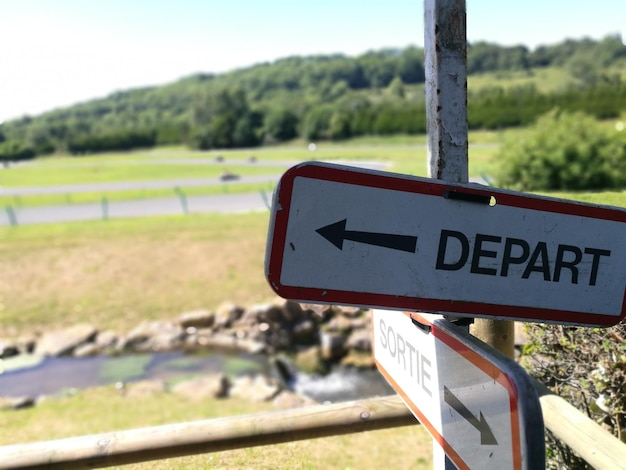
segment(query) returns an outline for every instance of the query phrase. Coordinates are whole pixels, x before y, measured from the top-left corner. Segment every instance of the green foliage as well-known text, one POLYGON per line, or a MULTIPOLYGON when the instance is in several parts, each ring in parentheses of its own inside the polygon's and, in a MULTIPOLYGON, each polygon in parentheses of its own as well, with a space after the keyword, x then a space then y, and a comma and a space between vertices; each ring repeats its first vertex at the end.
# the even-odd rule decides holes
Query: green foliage
POLYGON ((388 94, 397 98, 405 98, 405 90, 403 80, 399 77, 395 77, 392 81, 387 89, 388 94))
POLYGON ((30 159, 34 157, 35 153, 33 149, 29 147, 23 145, 22 143, 14 141, 5 141, 0 143, 0 161, 17 161, 30 159))
MULTIPOLYGON (((531 60, 531 54, 527 48, 523 46, 503 47, 498 45, 485 42, 478 42, 469 45, 467 55, 467 70, 469 74, 501 70, 525 70, 529 68, 529 63, 531 60)), ((542 65, 549 65, 548 63, 542 65)))
MULTIPOLYGON (((528 325, 527 330, 531 339, 529 344, 524 348, 522 362, 529 373, 552 389, 557 394, 579 409, 590 418, 599 423, 622 441, 626 442, 626 349, 626 324, 623 322, 609 329, 537 325, 528 325)), ((582 459, 548 433, 548 468, 553 469, 567 468, 580 470, 590 468, 582 459)))
POLYGON ((278 142, 291 140, 297 136, 298 116, 291 111, 285 108, 274 108, 267 113, 264 123, 264 131, 266 136, 271 140, 278 142))
POLYGON ((541 117, 523 140, 511 139, 505 141, 497 157, 499 166, 496 178, 500 186, 522 190, 588 190, 626 187, 626 139, 615 131, 602 127, 591 117, 582 113, 569 113, 555 110, 541 117))
POLYGON ((333 113, 333 108, 329 105, 321 105, 311 109, 305 116, 303 124, 303 136, 308 140, 316 140, 322 138, 328 138, 329 136, 328 131, 331 117, 333 113))
POLYGON ((245 91, 240 88, 226 88, 213 95, 204 97, 195 104, 189 124, 191 128, 191 137, 188 143, 194 148, 205 150, 213 148, 252 147, 260 143, 259 135, 262 124, 262 116, 250 109, 245 91))
POLYGON ((138 148, 146 148, 153 147, 156 142, 156 133, 152 130, 143 131, 127 130, 122 129, 115 132, 111 132, 104 134, 90 134, 77 137, 69 141, 67 146, 70 153, 77 155, 92 153, 111 151, 130 150, 138 148))
MULTIPOLYGON (((408 108, 423 114, 424 50, 413 45, 405 48, 370 51, 356 57, 348 57, 341 54, 286 58, 218 75, 198 74, 164 86, 140 88, 112 94, 108 97, 53 111, 33 118, 27 117, 4 123, 1 131, 7 141, 14 141, 38 155, 73 148, 78 154, 117 148, 127 148, 127 144, 115 143, 124 133, 151 130, 158 144, 186 144, 199 149, 257 145, 262 142, 284 141, 298 136, 319 139, 336 139, 361 135, 423 132, 422 116, 414 118, 406 113, 408 108), (276 109, 288 110, 290 115, 280 115, 276 109)), ((532 87, 502 89, 498 86, 482 92, 471 91, 469 98, 469 126, 474 129, 492 129, 528 125, 540 115, 555 107, 570 111, 584 111, 598 118, 617 117, 626 107, 626 85, 621 84, 616 72, 626 61, 626 50, 618 34, 599 41, 587 40, 570 41, 530 51, 521 46, 507 47, 481 42, 468 45, 468 73, 495 72, 500 80, 508 74, 542 75, 534 67, 559 67, 568 73, 563 85, 553 85, 548 95, 532 87)))

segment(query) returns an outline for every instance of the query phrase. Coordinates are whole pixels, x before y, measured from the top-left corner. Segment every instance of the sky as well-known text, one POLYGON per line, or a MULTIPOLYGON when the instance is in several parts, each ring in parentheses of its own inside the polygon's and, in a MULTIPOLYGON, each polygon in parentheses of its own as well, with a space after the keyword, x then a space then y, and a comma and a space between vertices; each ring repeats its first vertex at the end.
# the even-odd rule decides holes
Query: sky
MULTIPOLYGON (((294 55, 342 53, 351 56, 388 47, 403 48, 409 45, 424 46, 423 1, 417 0, 50 0, 3 0, 0 4, 0 121, 31 115, 105 96, 113 92, 138 87, 164 84, 200 72, 218 73, 294 55)), ((626 0, 517 0, 467 0, 467 41, 488 41, 503 45, 523 44, 532 49, 540 45, 556 44, 567 38, 579 39, 585 37, 600 39, 609 34, 620 34, 626 39, 626 0)))

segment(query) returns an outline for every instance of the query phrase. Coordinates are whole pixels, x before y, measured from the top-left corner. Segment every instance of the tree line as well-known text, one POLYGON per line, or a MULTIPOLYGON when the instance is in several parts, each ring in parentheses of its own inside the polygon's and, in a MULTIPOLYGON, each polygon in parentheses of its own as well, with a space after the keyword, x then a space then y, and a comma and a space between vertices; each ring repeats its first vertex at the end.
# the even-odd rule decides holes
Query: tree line
MULTIPOLYGON (((371 51, 356 57, 337 55, 291 57, 222 74, 198 74, 167 85, 118 92, 104 98, 53 111, 34 117, 26 117, 0 125, 0 159, 17 159, 61 151, 78 155, 111 150, 122 150, 166 144, 185 144, 198 149, 249 147, 301 137, 308 139, 342 139, 361 135, 412 134, 426 132, 426 123, 423 86, 425 78, 423 49, 412 46, 406 48, 371 51)), ((530 75, 536 67, 556 66, 566 69, 573 79, 569 87, 544 94, 532 86, 509 88, 495 86, 468 93, 469 127, 492 129, 529 124, 542 114, 555 107, 571 111, 583 111, 600 118, 618 116, 626 107, 626 86, 609 68, 626 61, 626 48, 619 36, 613 35, 598 41, 587 39, 565 41, 557 45, 540 47, 532 51, 522 46, 507 47, 481 42, 468 45, 468 74, 526 70, 530 75)))

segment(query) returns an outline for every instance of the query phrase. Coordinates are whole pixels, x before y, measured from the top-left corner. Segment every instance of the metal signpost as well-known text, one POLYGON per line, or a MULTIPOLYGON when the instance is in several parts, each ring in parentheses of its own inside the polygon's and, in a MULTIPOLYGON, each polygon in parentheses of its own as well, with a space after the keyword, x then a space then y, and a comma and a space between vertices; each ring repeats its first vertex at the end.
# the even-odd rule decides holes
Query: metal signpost
POLYGON ((442 319, 428 319, 429 316, 392 311, 373 310, 374 356, 378 369, 403 399, 408 407, 458 469, 475 469, 514 470, 545 468, 545 450, 541 409, 538 397, 530 378, 518 364, 472 337, 450 322, 442 319))
POLYGON ((310 162, 298 165, 283 175, 275 193, 270 231, 266 271, 270 285, 282 297, 301 301, 444 313, 459 316, 485 317, 571 324, 609 326, 617 323, 626 316, 626 223, 625 210, 528 195, 474 185, 465 185, 330 164, 310 162))
POLYGON ((460 317, 477 317, 476 334, 508 354, 512 349, 513 324, 512 320, 610 327, 626 317, 626 210, 528 195, 468 183, 467 87, 466 72, 466 17, 464 0, 424 0, 426 99, 430 179, 314 162, 299 164, 283 175, 274 194, 266 257, 266 278, 278 295, 297 301, 388 308, 396 311, 374 310, 374 358, 378 368, 434 438, 433 466, 437 469, 504 469, 527 470, 545 467, 544 429, 540 404, 529 376, 514 362, 448 320, 426 314, 406 313, 397 310, 437 312, 460 317))

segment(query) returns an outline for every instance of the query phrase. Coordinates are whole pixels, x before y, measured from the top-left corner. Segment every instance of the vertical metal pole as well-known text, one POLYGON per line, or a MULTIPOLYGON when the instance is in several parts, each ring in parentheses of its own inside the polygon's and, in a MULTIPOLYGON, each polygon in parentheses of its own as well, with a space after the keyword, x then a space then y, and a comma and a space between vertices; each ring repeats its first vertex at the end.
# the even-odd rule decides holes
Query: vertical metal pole
MULTIPOLYGON (((458 183, 468 183, 467 73, 466 0, 425 0, 424 7, 426 93, 426 105, 428 132, 429 171, 432 178, 458 183)), ((473 332, 479 338, 510 356, 513 348, 513 322, 483 321, 476 319, 473 332)), ((433 468, 439 470, 447 470, 455 467, 437 442, 433 439, 433 468)))
POLYGON ((5 208, 9 222, 10 226, 17 226, 18 224, 17 218, 14 209, 9 205, 8 204, 5 208))
MULTIPOLYGON (((425 0, 424 5, 426 104, 428 139, 429 172, 431 177, 456 183, 468 183, 468 144, 466 56, 467 52, 466 29, 466 7, 465 0, 425 0)), ((433 470, 448 470, 455 468, 437 441, 433 439, 433 470)))
POLYGON ((106 196, 103 196, 101 200, 102 215, 102 219, 104 220, 108 220, 109 216, 108 205, 108 200, 106 196))
MULTIPOLYGON (((425 0, 424 5, 426 96, 426 106, 428 129, 428 146, 430 177, 453 182, 464 183, 468 180, 467 84, 466 64, 467 58, 466 19, 466 9, 465 0, 425 0)), ((514 322, 485 319, 476 319, 471 332, 480 339, 510 357, 514 357, 514 322)))
POLYGON ((464 183, 468 181, 468 139, 467 116, 467 87, 466 64, 467 47, 466 32, 466 9, 465 0, 425 0, 424 5, 426 96, 426 107, 428 131, 428 148, 430 177, 457 183, 464 183))
POLYGON ((174 189, 178 196, 181 204, 182 210, 184 214, 188 214, 188 205, 186 196, 183 191, 179 186, 176 186, 175 189, 174 189))

